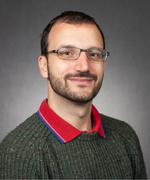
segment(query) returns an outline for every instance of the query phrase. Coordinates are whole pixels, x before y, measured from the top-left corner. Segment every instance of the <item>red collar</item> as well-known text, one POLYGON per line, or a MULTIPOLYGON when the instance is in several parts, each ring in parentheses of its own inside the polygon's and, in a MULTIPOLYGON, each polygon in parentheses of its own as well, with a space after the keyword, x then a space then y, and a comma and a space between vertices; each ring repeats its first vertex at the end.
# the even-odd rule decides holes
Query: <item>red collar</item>
MULTIPOLYGON (((45 99, 42 103, 37 113, 40 118, 43 122, 54 135, 63 143, 65 143, 73 139, 79 135, 79 134, 83 132, 79 130, 74 127, 68 123, 56 114, 47 104, 47 99, 45 99)), ((99 133, 103 138, 107 138, 106 137, 101 121, 100 115, 96 108, 92 105, 92 114, 94 127, 93 130, 90 131, 90 133, 93 133, 95 131, 99 133)))

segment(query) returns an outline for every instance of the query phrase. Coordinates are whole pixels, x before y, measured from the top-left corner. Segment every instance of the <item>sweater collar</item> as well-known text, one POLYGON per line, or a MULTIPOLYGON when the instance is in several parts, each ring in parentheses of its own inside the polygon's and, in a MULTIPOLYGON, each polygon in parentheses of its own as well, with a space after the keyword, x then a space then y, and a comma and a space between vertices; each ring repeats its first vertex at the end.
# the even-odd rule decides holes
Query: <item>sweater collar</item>
MULTIPOLYGON (((77 129, 68 123, 60 117, 49 107, 47 103, 47 99, 45 99, 41 104, 41 105, 37 113, 39 117, 42 121, 47 127, 62 143, 66 143, 66 142, 70 141, 76 137, 81 133, 83 133, 83 132, 77 129)), ((101 118, 99 113, 96 108, 92 105, 92 110, 93 126, 94 124, 93 130, 92 130, 88 133, 92 133, 96 131, 98 134, 104 138, 106 138, 106 136, 101 122, 101 118)), ((84 133, 86 133, 85 131, 84 133)))

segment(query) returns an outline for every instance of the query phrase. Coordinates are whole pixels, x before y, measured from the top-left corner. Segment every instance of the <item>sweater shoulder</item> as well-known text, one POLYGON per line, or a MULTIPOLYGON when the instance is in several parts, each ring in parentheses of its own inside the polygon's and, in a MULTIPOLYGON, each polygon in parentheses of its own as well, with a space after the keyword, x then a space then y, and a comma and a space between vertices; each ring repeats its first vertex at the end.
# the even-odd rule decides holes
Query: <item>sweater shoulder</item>
POLYGON ((32 145, 39 142, 40 141, 44 143, 44 138, 42 137, 48 137, 52 134, 48 129, 43 123, 38 116, 37 113, 34 113, 33 115, 28 118, 22 123, 9 133, 8 134, 2 141, 0 144, 0 149, 5 148, 5 151, 8 147, 15 148, 20 148, 27 145, 32 145))
POLYGON ((120 137, 125 144, 127 146, 131 146, 131 147, 133 146, 139 149, 141 148, 140 145, 139 139, 136 133, 132 127, 127 123, 125 122, 111 117, 101 114, 100 117, 101 115, 102 122, 104 129, 105 132, 107 137, 117 136, 120 137))
POLYGON ((12 131, 4 138, 0 145, 0 179, 22 179, 20 178, 29 179, 26 177, 29 177, 33 179, 39 179, 38 171, 39 172, 41 166, 44 170, 43 158, 43 155, 44 151, 50 142, 50 145, 53 140, 54 140, 54 136, 51 132, 45 125, 38 116, 37 113, 35 113, 12 131))
POLYGON ((133 168, 136 172, 134 178, 137 179, 146 179, 147 175, 146 174, 146 170, 143 155, 139 140, 139 139, 136 133, 131 126, 127 123, 123 121, 115 119, 116 118, 109 117, 101 114, 102 124, 103 124, 104 130, 108 139, 114 142, 115 142, 114 139, 117 140, 118 140, 119 144, 123 144, 124 148, 125 148, 129 158, 132 164, 133 168), (135 169, 136 167, 136 170, 135 169))

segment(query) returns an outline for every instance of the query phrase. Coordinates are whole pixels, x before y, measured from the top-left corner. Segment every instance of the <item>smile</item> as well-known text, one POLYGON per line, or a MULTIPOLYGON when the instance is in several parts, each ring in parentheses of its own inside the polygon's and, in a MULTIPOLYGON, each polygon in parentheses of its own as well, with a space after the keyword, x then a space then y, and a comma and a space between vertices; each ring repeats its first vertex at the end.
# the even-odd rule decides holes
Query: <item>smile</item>
POLYGON ((87 78, 83 77, 85 78, 81 77, 83 78, 76 77, 74 78, 69 78, 68 80, 74 83, 79 84, 86 84, 84 85, 89 84, 94 80, 91 78, 87 78))

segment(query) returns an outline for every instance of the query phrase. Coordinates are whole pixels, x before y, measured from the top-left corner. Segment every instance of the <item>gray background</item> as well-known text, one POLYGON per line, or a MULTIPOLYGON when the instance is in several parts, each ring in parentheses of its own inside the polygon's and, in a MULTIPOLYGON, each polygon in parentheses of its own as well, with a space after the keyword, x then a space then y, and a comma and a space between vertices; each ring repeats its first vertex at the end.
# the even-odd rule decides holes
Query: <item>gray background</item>
POLYGON ((150 0, 73 0, 0 0, 0 141, 13 129, 36 111, 37 111, 43 99, 47 98, 47 82, 41 76, 38 69, 37 59, 40 54, 40 35, 44 28, 50 20, 65 10, 75 10, 82 11, 94 17, 104 32, 106 39, 106 48, 112 55, 106 60, 105 76, 103 85, 101 91, 94 101, 95 106, 104 114, 114 117, 127 122, 132 126, 138 135, 140 140, 146 164, 148 177, 150 177, 150 155, 149 157, 150 141, 149 139, 150 135, 150 98, 149 94, 150 82, 150 31, 150 0))

